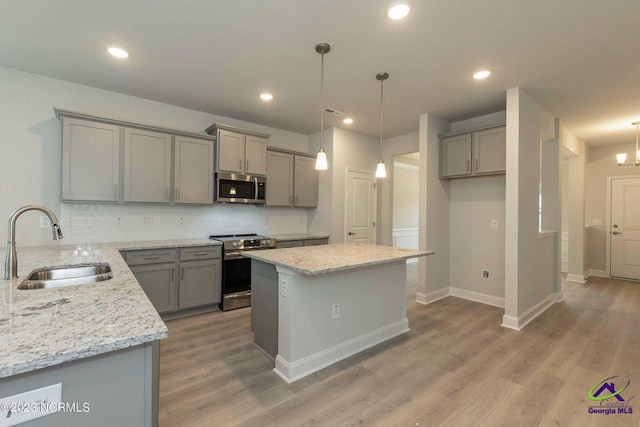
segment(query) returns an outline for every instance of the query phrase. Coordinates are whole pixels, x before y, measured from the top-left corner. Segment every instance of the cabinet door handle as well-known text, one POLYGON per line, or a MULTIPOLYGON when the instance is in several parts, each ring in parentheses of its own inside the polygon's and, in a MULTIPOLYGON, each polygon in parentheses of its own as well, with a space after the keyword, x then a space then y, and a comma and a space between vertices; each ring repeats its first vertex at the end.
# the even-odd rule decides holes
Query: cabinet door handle
POLYGON ((193 254, 195 256, 203 256, 208 255, 208 252, 198 252, 193 254))
POLYGON ((240 172, 242 169, 242 161, 240 158, 239 163, 239 168, 238 168, 240 172))
POLYGON ((176 269, 172 268, 171 269, 171 280, 173 283, 174 279, 174 270, 176 269))
POLYGON ((466 164, 466 168, 467 172, 470 172, 470 160, 467 160, 466 164))
POLYGON ((477 157, 475 160, 475 170, 478 171, 479 165, 478 167, 479 163, 479 159, 477 157))
POLYGON ((142 258, 145 260, 155 260, 160 259, 160 256, 147 256, 142 258))
POLYGON ((179 199, 179 190, 176 186, 175 191, 175 200, 178 201, 179 199))
POLYGON ((182 267, 181 270, 181 275, 180 279, 183 280, 184 278, 184 267, 182 267))
POLYGON ((114 195, 117 200, 118 198, 118 185, 116 182, 114 185, 114 195))

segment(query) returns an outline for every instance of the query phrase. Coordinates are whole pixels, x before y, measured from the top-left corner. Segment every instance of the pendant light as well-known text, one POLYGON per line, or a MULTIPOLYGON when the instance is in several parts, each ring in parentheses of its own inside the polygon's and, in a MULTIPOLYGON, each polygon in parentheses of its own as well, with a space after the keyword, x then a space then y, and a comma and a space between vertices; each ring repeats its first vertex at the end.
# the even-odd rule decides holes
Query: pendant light
POLYGON ((616 159, 619 166, 640 166, 640 151, 639 147, 640 131, 640 120, 631 124, 636 126, 636 133, 635 156, 635 160, 630 164, 625 164, 626 159, 628 155, 625 153, 620 153, 616 154, 616 159))
POLYGON ((324 123, 324 91, 323 87, 324 79, 324 55, 330 51, 330 45, 326 43, 320 43, 315 46, 316 52, 321 54, 321 82, 320 86, 321 92, 321 104, 320 115, 321 119, 320 134, 320 148, 316 158, 315 169, 318 170, 327 170, 328 166, 326 154, 323 145, 324 123))
POLYGON ((380 81, 380 159, 377 166, 375 176, 377 178, 386 178, 386 170, 385 165, 383 159, 383 122, 382 118, 383 94, 383 81, 389 78, 389 74, 385 72, 376 74, 376 79, 380 81))

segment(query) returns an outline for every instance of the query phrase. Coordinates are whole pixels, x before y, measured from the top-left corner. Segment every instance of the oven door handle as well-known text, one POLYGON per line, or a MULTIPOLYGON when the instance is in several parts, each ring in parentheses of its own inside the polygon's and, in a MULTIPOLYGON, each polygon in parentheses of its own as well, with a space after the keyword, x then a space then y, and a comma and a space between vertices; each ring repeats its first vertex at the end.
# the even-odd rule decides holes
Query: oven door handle
POLYGON ((243 256, 242 256, 240 252, 229 252, 231 253, 226 253, 224 254, 224 258, 225 260, 240 259, 249 259, 243 256))

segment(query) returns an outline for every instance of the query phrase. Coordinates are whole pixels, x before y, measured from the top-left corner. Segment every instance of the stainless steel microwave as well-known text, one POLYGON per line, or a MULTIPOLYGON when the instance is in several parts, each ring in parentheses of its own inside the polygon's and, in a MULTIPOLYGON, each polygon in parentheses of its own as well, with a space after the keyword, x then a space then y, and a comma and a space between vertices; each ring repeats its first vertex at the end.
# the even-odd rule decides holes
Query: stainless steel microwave
POLYGON ((266 196, 266 177, 262 176, 256 176, 228 173, 216 173, 215 202, 243 203, 250 204, 264 204, 266 196))

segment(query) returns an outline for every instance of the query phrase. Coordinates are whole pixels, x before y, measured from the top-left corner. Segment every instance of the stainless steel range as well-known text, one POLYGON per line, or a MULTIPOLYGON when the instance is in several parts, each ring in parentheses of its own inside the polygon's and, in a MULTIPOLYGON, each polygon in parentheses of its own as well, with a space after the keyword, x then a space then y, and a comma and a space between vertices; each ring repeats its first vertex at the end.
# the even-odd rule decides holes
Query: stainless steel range
POLYGON ((217 240, 223 243, 222 297, 220 307, 224 311, 251 305, 251 259, 241 255, 243 251, 254 250, 262 250, 275 248, 275 239, 255 234, 240 234, 238 235, 216 235, 210 236, 210 239, 217 240))

